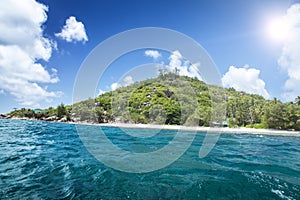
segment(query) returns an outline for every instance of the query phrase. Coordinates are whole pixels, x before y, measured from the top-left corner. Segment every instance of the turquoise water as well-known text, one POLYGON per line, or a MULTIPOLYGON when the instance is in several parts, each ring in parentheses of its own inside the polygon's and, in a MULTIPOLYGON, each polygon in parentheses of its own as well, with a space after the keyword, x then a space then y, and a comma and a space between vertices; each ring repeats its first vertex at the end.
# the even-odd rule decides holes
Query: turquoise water
MULTIPOLYGON (((205 133, 199 133, 190 147, 181 158, 169 166, 160 170, 148 173, 133 174, 117 171, 107 167, 90 155, 83 145, 77 134, 75 125, 59 123, 53 123, 34 121, 0 120, 0 199, 300 199, 300 137, 253 135, 241 134, 237 135, 231 134, 222 134, 215 147, 209 155, 202 159, 197 156, 205 133)), ((117 128, 105 128, 108 137, 116 144, 125 149, 138 152, 149 152, 160 148, 167 144, 176 132, 167 130, 162 131, 155 137, 141 140, 130 137, 117 128)), ((89 132, 101 127, 85 126, 89 132)))

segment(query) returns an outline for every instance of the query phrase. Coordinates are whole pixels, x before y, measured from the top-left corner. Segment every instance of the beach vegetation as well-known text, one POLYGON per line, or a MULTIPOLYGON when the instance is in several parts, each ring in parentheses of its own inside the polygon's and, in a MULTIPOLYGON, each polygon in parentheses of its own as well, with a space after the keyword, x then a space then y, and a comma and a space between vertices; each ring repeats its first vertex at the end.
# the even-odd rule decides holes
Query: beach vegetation
POLYGON ((193 126, 208 126, 223 123, 232 128, 241 127, 278 129, 283 130, 300 130, 300 96, 297 97, 294 102, 288 102, 284 103, 276 98, 268 100, 261 96, 256 94, 250 94, 230 88, 226 89, 219 87, 205 84, 203 81, 185 76, 179 76, 178 73, 164 72, 160 72, 158 77, 145 80, 140 82, 136 82, 128 86, 120 87, 113 91, 109 91, 94 98, 90 98, 86 100, 69 105, 60 104, 55 108, 51 107, 35 113, 33 109, 18 108, 6 115, 16 117, 34 118, 42 120, 59 120, 95 123, 113 123, 115 122, 130 123, 184 125, 193 126), (216 113, 221 118, 216 120, 216 113))

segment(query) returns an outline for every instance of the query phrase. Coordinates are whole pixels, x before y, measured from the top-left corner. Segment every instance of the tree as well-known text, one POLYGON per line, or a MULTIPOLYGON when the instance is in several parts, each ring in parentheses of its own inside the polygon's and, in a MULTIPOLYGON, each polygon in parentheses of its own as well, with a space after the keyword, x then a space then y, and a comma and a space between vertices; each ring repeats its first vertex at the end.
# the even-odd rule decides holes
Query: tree
POLYGON ((287 105, 277 100, 272 100, 274 101, 270 101, 265 104, 264 109, 263 123, 267 125, 268 128, 277 129, 286 129, 290 126, 288 126, 289 120, 288 116, 287 105))
POLYGON ((295 103, 299 106, 300 106, 300 96, 297 96, 295 99, 295 103))
POLYGON ((175 67, 175 68, 174 72, 176 76, 179 76, 180 70, 179 68, 175 67))
POLYGON ((300 96, 295 97, 295 103, 282 103, 279 99, 267 100, 261 96, 238 91, 232 88, 226 89, 226 96, 220 87, 205 84, 204 82, 197 79, 179 75, 179 70, 175 68, 175 72, 167 72, 162 68, 158 77, 135 83, 125 87, 121 87, 112 92, 107 92, 94 99, 92 98, 76 103, 71 106, 66 106, 62 103, 56 108, 48 108, 42 113, 34 113, 33 110, 24 108, 17 109, 7 114, 11 116, 42 119, 50 116, 65 117, 69 120, 72 118, 80 121, 97 122, 102 123, 116 120, 124 122, 166 124, 180 124, 205 126, 209 126, 213 120, 219 122, 227 119, 230 127, 244 126, 249 127, 281 129, 291 129, 300 130, 300 96), (226 118, 224 111, 226 107, 226 118))
POLYGON ((67 114, 66 109, 66 108, 62 102, 57 108, 57 117, 62 118, 67 114))

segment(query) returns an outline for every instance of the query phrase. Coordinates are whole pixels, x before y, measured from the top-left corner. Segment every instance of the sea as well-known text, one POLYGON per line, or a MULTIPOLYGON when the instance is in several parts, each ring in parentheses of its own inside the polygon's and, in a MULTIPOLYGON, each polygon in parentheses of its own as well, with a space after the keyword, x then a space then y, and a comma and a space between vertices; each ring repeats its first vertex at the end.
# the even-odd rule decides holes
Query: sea
MULTIPOLYGON (((271 199, 300 199, 300 137, 290 136, 278 136, 255 134, 221 134, 213 149, 205 157, 199 158, 199 150, 206 135, 206 132, 197 132, 191 143, 178 159, 166 166, 149 172, 130 172, 108 165, 92 153, 87 147, 78 133, 78 129, 93 132, 102 130, 113 145, 128 152, 141 153, 151 153, 167 146, 177 133, 175 130, 159 130, 157 134, 146 138, 141 138, 126 134, 123 129, 115 127, 107 127, 36 121, 32 120, 12 120, 0 119, 0 199, 153 199, 271 199)), ((135 132, 147 132, 147 129, 136 129, 135 132)), ((105 155, 110 158, 109 151, 104 150, 105 155)), ((168 155, 175 154, 176 148, 171 151, 168 155)), ((144 166, 152 164, 144 162, 144 166)))

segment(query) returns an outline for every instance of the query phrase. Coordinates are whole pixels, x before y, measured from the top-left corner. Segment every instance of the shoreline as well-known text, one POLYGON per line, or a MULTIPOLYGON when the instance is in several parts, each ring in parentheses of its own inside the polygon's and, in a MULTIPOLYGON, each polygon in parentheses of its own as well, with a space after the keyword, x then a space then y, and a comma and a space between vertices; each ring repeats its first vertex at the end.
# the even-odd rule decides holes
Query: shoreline
POLYGON ((139 129, 144 129, 175 130, 188 131, 207 132, 211 133, 230 134, 243 134, 264 135, 268 135, 289 136, 296 136, 300 137, 300 131, 281 130, 271 129, 265 129, 245 128, 241 127, 237 128, 222 127, 218 128, 212 127, 199 127, 201 126, 195 127, 190 126, 174 125, 166 125, 144 124, 140 124, 118 123, 99 123, 101 124, 71 122, 68 124, 83 125, 88 125, 106 127, 111 127, 139 129))
POLYGON ((147 129, 170 130, 190 131, 205 132, 211 133, 230 134, 245 134, 262 135, 266 135, 289 136, 296 136, 300 137, 300 131, 283 130, 269 129, 263 129, 247 128, 241 127, 237 128, 221 127, 199 127, 201 126, 195 127, 191 126, 173 125, 167 125, 145 124, 141 124, 119 123, 99 123, 77 122, 68 122, 50 121, 46 121, 34 119, 25 119, 15 118, 11 118, 7 120, 28 120, 45 122, 60 123, 79 125, 99 126, 104 127, 113 127, 133 129, 147 129))

